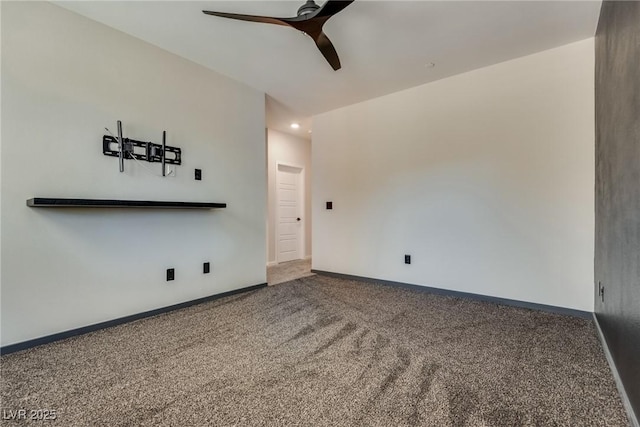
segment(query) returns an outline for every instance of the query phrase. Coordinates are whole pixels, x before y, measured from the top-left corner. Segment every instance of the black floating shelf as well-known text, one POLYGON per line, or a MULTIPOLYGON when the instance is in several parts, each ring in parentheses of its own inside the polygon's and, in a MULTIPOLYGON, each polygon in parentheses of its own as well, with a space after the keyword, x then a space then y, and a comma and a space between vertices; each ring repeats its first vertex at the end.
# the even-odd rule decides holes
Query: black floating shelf
POLYGON ((66 208, 82 207, 85 208, 145 208, 168 209, 203 209, 226 208, 226 203, 192 202, 166 201, 117 200, 107 199, 82 199, 60 198, 32 198, 27 200, 26 204, 30 207, 43 207, 66 208))

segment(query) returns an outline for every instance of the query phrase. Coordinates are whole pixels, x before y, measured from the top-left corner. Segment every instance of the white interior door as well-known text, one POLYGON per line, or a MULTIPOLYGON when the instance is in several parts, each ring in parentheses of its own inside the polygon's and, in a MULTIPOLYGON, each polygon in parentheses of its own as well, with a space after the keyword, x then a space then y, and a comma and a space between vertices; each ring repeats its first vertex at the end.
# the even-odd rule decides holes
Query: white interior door
POLYGON ((302 236, 301 199, 301 175, 302 169, 294 167, 278 164, 276 177, 277 195, 277 241, 276 239, 277 262, 283 262, 300 259, 302 258, 301 242, 302 236))

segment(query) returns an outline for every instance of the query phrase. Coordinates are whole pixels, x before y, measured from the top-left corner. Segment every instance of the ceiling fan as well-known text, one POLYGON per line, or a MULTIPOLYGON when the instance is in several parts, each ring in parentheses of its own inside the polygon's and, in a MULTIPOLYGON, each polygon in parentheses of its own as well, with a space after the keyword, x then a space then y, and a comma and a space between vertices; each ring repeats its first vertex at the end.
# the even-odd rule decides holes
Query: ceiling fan
POLYGON ((254 22, 266 23, 292 27, 310 36, 315 42, 318 48, 333 69, 337 70, 341 68, 340 60, 332 43, 323 31, 322 27, 328 19, 338 13, 351 4, 355 0, 327 0, 322 6, 318 6, 313 0, 307 0, 306 3, 299 8, 296 17, 288 18, 269 17, 209 11, 203 10, 204 14, 226 18, 254 22))

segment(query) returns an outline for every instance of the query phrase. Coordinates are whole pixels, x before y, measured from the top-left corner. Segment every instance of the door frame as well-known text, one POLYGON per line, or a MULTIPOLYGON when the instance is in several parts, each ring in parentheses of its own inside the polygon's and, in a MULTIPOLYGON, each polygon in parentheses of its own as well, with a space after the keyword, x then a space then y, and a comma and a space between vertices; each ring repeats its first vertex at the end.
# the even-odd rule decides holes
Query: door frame
POLYGON ((280 224, 279 205, 280 199, 278 190, 279 184, 279 170, 280 166, 284 166, 290 168, 299 170, 298 195, 298 214, 301 219, 302 217, 302 228, 299 233, 299 240, 298 245, 299 259, 305 259, 305 242, 306 226, 304 214, 306 208, 305 203, 305 170, 304 166, 294 164, 290 162, 276 161, 275 164, 275 190, 276 194, 275 225, 275 263, 280 264, 279 257, 280 253, 279 248, 279 222, 280 224))

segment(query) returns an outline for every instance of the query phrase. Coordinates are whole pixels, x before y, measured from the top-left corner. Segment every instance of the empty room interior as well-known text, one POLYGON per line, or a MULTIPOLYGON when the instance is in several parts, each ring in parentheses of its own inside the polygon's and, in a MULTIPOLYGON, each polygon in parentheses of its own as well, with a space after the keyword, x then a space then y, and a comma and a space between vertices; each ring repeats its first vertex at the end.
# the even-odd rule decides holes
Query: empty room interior
POLYGON ((640 1, 213 1, 1 1, 0 290, 0 404, 2 425, 123 426, 639 426, 640 406, 640 1))

